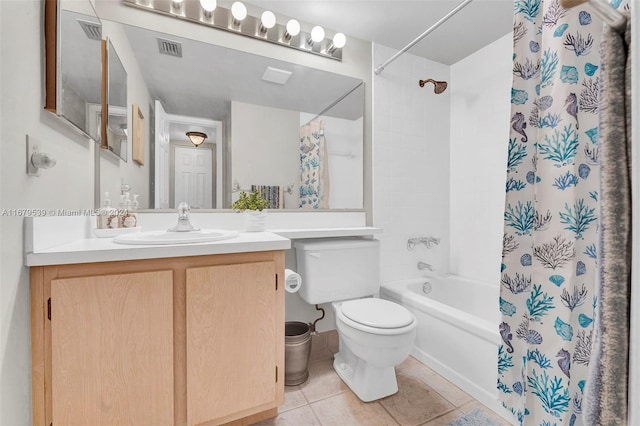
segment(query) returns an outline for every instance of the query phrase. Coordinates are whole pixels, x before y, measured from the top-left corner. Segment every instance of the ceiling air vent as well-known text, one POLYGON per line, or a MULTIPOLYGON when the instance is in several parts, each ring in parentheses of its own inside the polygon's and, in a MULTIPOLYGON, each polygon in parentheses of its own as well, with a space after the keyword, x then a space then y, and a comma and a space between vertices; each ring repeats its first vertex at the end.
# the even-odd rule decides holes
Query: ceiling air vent
POLYGON ((159 50, 161 54, 177 57, 182 57, 182 50, 181 43, 161 38, 157 38, 159 50))
POLYGON ((78 19, 77 21, 82 28, 88 38, 94 40, 101 40, 102 36, 101 35, 101 24, 97 23, 78 19))

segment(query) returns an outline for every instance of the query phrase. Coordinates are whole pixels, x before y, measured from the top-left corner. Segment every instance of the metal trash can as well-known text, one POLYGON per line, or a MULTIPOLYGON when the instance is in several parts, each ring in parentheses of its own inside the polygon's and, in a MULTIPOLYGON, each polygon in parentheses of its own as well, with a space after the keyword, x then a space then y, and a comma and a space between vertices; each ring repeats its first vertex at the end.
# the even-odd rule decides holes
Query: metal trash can
POLYGON ((311 347, 311 325, 306 323, 293 321, 285 323, 285 386, 295 386, 303 383, 309 378, 308 365, 311 347))

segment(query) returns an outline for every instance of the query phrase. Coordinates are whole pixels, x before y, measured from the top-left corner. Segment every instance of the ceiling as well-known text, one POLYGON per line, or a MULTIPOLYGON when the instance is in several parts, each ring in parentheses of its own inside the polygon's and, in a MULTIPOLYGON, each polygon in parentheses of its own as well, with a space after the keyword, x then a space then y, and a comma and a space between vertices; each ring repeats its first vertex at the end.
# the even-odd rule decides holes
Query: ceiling
MULTIPOLYGON (((393 48, 401 49, 411 42, 459 4, 462 0, 304 0, 248 0, 253 5, 315 25, 320 25, 329 30, 342 32, 349 36, 371 41, 393 48)), ((416 45, 410 49, 410 53, 444 64, 453 64, 511 31, 513 19, 513 0, 474 0, 416 45)))

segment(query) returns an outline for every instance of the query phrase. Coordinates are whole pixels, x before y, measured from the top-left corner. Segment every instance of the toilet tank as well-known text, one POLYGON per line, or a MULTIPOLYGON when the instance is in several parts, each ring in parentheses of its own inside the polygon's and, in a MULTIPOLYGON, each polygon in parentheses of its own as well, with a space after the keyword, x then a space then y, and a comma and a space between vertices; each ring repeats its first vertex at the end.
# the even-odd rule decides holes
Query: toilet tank
POLYGON ((342 239, 324 239, 296 240, 293 244, 296 252, 297 272, 302 276, 302 284, 299 291, 300 296, 307 302, 311 304, 317 304, 363 297, 372 295, 378 292, 380 276, 379 265, 379 241, 371 239, 346 238, 342 239))

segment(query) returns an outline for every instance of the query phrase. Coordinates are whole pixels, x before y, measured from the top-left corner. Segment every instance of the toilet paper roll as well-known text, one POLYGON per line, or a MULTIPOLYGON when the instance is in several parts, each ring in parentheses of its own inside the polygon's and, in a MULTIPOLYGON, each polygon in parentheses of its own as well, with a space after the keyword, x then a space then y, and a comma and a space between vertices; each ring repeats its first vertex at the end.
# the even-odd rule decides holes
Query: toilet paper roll
POLYGON ((289 269, 285 269, 285 290, 289 293, 294 293, 298 292, 302 283, 302 279, 299 274, 289 269))

